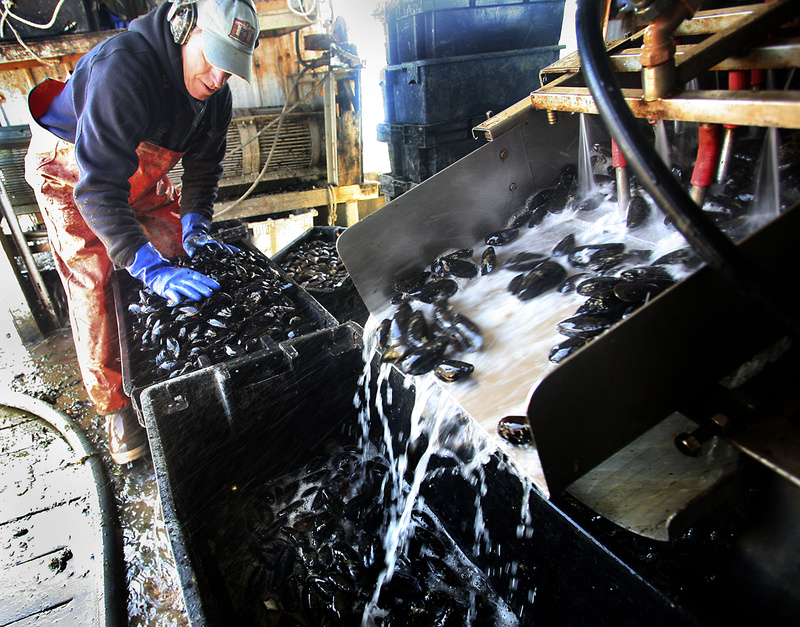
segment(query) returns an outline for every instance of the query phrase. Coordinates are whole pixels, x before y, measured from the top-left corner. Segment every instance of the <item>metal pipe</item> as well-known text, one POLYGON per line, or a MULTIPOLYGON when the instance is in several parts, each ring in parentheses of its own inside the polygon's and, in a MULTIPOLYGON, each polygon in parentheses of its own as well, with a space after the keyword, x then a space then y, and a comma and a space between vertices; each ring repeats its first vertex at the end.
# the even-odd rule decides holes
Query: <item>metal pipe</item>
POLYGON ((17 247, 28 271, 30 279, 39 300, 43 306, 52 330, 59 327, 56 312, 46 286, 43 280, 26 240, 6 190, 4 173, 0 169, 0 203, 5 218, 8 223, 17 247))
POLYGON ((597 2, 579 2, 576 19, 576 27, 579 51, 586 80, 604 122, 649 194, 706 263, 710 266, 741 294, 758 302, 776 317, 793 337, 800 338, 800 325, 796 309, 769 276, 758 272, 751 262, 713 223, 692 200, 677 179, 657 156, 640 130, 633 114, 626 103, 607 56, 605 43, 599 28, 600 21, 597 2))
MULTIPOLYGON (((725 132, 716 180, 718 184, 723 185, 727 177, 727 174, 733 154, 735 129, 739 126, 735 124, 724 124, 725 132)), ((750 71, 742 70, 728 72, 728 90, 743 90, 750 87, 750 71)))
POLYGON ((645 29, 640 60, 643 70, 643 87, 645 100, 652 101, 668 96, 680 87, 676 84, 675 51, 676 47, 673 38, 673 33, 684 20, 691 17, 699 7, 701 0, 682 0, 668 5, 645 29))

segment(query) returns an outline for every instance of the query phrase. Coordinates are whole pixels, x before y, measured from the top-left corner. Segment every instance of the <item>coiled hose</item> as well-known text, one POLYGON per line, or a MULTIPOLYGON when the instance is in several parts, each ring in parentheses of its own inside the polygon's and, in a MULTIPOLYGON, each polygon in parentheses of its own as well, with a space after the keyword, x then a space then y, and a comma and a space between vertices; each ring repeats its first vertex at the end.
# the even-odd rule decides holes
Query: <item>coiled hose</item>
POLYGON ((800 339, 800 322, 787 301, 779 298, 784 291, 773 285, 770 277, 759 271, 724 233, 702 212, 677 179, 657 155, 639 128, 636 119, 625 101, 609 61, 602 32, 599 8, 602 3, 597 0, 580 0, 576 15, 576 31, 582 71, 599 112, 609 131, 649 194, 703 260, 718 273, 740 294, 759 303, 777 319, 794 339, 800 339))

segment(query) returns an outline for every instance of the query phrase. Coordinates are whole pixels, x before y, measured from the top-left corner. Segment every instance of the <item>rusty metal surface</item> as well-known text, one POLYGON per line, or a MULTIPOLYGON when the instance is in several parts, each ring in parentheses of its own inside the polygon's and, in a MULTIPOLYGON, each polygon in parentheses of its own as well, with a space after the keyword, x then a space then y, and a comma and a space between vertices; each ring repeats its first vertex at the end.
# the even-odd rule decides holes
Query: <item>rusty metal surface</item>
MULTIPOLYGON (((800 67, 800 38, 777 42, 772 40, 765 44, 754 47, 743 54, 729 57, 708 69, 712 71, 724 71, 754 69, 782 69, 800 67)), ((641 72, 640 53, 638 49, 632 48, 610 56, 612 68, 617 72, 641 72)), ((691 51, 692 45, 678 45, 675 56, 678 63, 691 51)))
MULTIPOLYGON (((622 89, 625 99, 636 117, 647 119, 657 119, 788 128, 800 129, 800 93, 780 91, 761 91, 756 93, 748 91, 713 90, 685 91, 674 97, 650 102, 644 100, 642 90, 622 89)), ((552 89, 544 88, 531 95, 532 106, 536 109, 598 114, 595 103, 588 88, 557 87, 552 89)))
POLYGON ((730 27, 709 37, 701 43, 696 45, 681 58, 677 65, 678 73, 676 85, 683 85, 703 72, 719 63, 726 58, 737 54, 787 21, 796 17, 800 9, 800 0, 778 0, 756 7, 751 14, 738 21, 730 27))

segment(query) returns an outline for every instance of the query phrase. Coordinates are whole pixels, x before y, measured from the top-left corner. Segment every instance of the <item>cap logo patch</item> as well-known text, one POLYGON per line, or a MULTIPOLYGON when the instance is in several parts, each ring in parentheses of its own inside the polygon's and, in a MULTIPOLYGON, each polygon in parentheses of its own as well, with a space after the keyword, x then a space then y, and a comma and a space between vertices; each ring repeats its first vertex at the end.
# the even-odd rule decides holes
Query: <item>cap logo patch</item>
POLYGON ((234 20, 229 36, 233 39, 246 46, 252 48, 256 33, 255 29, 252 25, 245 21, 238 18, 234 20))

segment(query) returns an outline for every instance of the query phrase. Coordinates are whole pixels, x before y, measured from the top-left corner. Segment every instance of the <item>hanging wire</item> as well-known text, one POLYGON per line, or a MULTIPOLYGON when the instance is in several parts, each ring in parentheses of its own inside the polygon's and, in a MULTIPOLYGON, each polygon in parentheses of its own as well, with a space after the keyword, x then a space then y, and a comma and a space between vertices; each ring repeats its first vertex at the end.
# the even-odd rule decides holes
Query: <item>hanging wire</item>
POLYGON ((282 125, 286 116, 297 108, 307 99, 312 96, 316 95, 317 91, 324 83, 332 71, 330 67, 322 78, 310 91, 291 107, 287 108, 291 94, 295 91, 302 77, 306 72, 308 68, 302 68, 287 95, 286 101, 280 114, 276 119, 271 121, 253 137, 243 144, 227 154, 233 154, 255 139, 273 125, 277 123, 277 127, 271 147, 264 165, 255 180, 251 185, 249 189, 244 192, 241 197, 229 206, 216 212, 216 218, 230 211, 236 207, 249 197, 263 178, 267 171, 276 147, 282 125))
POLYGON ((57 61, 42 58, 33 51, 22 39, 17 30, 8 20, 9 17, 26 25, 33 28, 44 30, 51 28, 55 22, 62 6, 65 0, 60 0, 54 9, 51 19, 45 24, 40 24, 32 22, 13 13, 11 10, 14 5, 14 0, 2 0, 3 11, 0 20, 0 37, 3 37, 5 25, 7 25, 15 37, 18 43, 40 63, 51 66, 56 65, 57 61))

